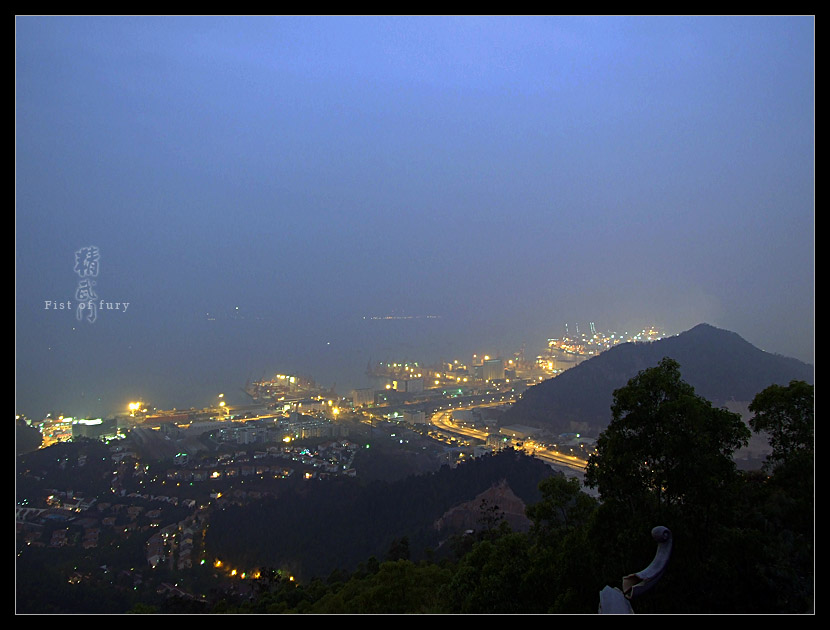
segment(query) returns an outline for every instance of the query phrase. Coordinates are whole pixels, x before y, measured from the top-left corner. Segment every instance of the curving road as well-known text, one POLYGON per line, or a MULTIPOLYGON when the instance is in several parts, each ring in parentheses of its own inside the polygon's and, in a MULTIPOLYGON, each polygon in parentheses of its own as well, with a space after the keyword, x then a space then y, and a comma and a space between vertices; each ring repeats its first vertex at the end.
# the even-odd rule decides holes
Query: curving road
MULTIPOLYGON (((522 449, 529 454, 550 463, 567 468, 576 472, 583 473, 588 462, 573 455, 568 455, 548 449, 529 440, 524 442, 522 449)), ((452 411, 441 411, 433 414, 429 422, 439 430, 460 435, 465 437, 478 439, 486 442, 488 432, 458 425, 452 421, 452 411)))

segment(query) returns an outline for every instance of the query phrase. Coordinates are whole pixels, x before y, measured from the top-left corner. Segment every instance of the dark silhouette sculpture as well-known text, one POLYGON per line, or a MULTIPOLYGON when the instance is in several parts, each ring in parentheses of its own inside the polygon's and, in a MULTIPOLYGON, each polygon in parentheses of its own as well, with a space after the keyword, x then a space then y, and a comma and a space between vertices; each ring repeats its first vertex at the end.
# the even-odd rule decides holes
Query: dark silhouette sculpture
POLYGON ((652 562, 642 571, 622 577, 622 590, 615 587, 606 586, 600 593, 599 614, 633 614, 633 610, 629 601, 648 592, 664 573, 671 553, 672 545, 672 537, 669 529, 661 525, 652 529, 652 536, 658 544, 656 553, 652 562))

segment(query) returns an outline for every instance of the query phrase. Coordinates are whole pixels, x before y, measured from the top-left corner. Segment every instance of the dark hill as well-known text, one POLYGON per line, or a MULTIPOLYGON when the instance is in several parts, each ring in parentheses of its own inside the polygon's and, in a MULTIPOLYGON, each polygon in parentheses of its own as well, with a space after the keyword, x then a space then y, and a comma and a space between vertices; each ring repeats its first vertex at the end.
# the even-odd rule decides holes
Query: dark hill
MULTIPOLYGON (((275 499, 253 502, 244 506, 232 505, 212 514, 205 546, 211 556, 224 558, 236 566, 267 566, 290 569, 296 575, 306 578, 327 576, 335 569, 352 570, 371 556, 383 560, 395 540, 407 537, 415 561, 427 547, 435 549, 449 533, 436 531, 435 523, 453 507, 477 498, 480 505, 482 493, 503 480, 524 504, 536 503, 541 497, 538 486, 541 481, 555 473, 543 462, 517 451, 508 450, 467 461, 453 469, 446 465, 432 473, 411 476, 393 482, 375 481, 365 483, 359 477, 304 483, 296 493, 286 493, 275 499)), ((511 511, 511 502, 504 506, 505 515, 511 511)))
POLYGON ((679 363, 683 379, 693 386, 698 394, 718 405, 731 401, 751 401, 757 393, 772 384, 786 385, 793 379, 814 383, 814 371, 812 366, 795 359, 765 352, 753 346, 735 333, 704 324, 700 324, 676 336, 649 343, 628 343, 613 348, 527 390, 502 419, 502 424, 518 423, 546 427, 558 433, 578 429, 590 434, 596 434, 610 422, 613 392, 624 385, 641 370, 655 366, 664 357, 671 357, 679 363))

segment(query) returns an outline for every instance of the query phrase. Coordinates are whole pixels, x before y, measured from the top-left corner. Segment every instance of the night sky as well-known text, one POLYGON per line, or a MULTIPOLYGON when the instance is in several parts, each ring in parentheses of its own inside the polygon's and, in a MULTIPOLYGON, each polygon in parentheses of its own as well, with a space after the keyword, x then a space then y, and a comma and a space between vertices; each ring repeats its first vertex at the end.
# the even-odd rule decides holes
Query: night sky
POLYGON ((104 415, 122 411, 137 396, 160 406, 200 407, 272 371, 302 371, 345 394, 361 382, 368 360, 464 358, 477 351, 510 356, 524 344, 532 355, 570 324, 622 331, 653 324, 675 334, 703 321, 735 332, 764 350, 814 363, 814 264, 815 22, 813 17, 430 17, 17 17, 16 36, 16 411, 28 414, 104 415), (77 294, 89 281, 97 298, 122 308, 97 311, 95 322, 76 318, 77 294), (97 276, 74 258, 97 247, 97 276), (437 318, 381 321, 362 318, 390 314, 437 318), (71 310, 46 309, 45 302, 72 302, 71 310))

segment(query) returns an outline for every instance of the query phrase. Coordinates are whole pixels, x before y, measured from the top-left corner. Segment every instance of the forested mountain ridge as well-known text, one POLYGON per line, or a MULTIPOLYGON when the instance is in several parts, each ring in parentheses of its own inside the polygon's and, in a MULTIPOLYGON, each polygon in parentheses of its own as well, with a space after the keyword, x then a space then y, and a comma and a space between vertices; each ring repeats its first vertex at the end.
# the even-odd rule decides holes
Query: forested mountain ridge
MULTIPOLYGON (((206 541, 209 554, 245 566, 272 566, 284 569, 306 578, 323 577, 337 569, 353 570, 358 563, 372 556, 383 559, 394 542, 404 537, 408 538, 413 557, 419 556, 425 548, 436 548, 447 534, 438 532, 434 525, 447 511, 460 504, 471 500, 504 479, 516 495, 527 504, 539 501, 538 483, 555 473, 543 462, 517 451, 505 451, 463 463, 453 470, 448 465, 433 473, 412 476, 393 482, 374 481, 361 484, 358 479, 346 479, 305 486, 302 492, 246 506, 229 506, 213 515, 206 541)), ((485 508, 481 516, 491 518, 499 514, 489 514, 485 508)))
POLYGON ((814 367, 796 359, 765 352, 755 347, 735 333, 705 324, 701 324, 676 336, 649 343, 628 343, 617 346, 527 390, 504 416, 502 424, 517 423, 545 427, 558 432, 569 431, 576 428, 593 435, 605 428, 610 420, 609 410, 614 392, 640 371, 656 365, 663 357, 670 357, 679 363, 683 379, 694 387, 696 392, 717 406, 732 401, 751 401, 757 393, 772 384, 786 385, 792 380, 801 380, 812 384, 814 380, 814 367))

